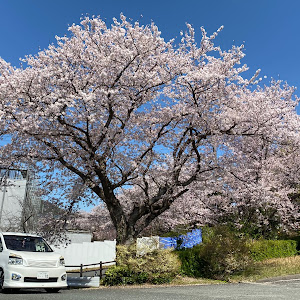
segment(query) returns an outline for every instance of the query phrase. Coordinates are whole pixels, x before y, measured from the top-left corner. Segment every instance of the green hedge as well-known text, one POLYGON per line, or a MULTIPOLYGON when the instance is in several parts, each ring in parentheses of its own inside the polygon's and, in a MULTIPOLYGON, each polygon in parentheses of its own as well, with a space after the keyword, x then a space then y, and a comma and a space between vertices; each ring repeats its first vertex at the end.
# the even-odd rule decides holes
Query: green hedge
POLYGON ((294 240, 254 240, 256 241, 249 242, 249 250, 250 248, 251 257, 256 261, 261 261, 267 259, 285 257, 294 256, 298 254, 297 247, 297 242, 294 240))

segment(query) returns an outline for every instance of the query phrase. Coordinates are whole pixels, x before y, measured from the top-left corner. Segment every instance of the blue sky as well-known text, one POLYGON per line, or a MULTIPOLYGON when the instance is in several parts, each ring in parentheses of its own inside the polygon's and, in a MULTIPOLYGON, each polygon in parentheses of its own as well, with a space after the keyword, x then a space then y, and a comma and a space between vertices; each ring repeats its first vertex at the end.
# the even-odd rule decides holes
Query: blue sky
POLYGON ((257 68, 262 68, 262 75, 286 81, 291 85, 298 86, 300 91, 300 61, 299 57, 300 37, 299 31, 300 27, 300 1, 296 0, 205 0, 154 0, 150 1, 122 0, 107 1, 97 0, 46 0, 42 1, 32 0, 0 0, 0 36, 1 40, 0 47, 0 56, 14 65, 19 65, 18 59, 28 54, 36 54, 40 48, 44 50, 50 43, 55 42, 55 35, 61 36, 67 33, 67 28, 69 24, 80 22, 80 17, 85 14, 94 15, 99 15, 109 23, 122 12, 128 17, 146 24, 153 20, 162 32, 162 36, 166 39, 178 36, 180 31, 185 29, 185 22, 191 23, 200 35, 199 27, 204 26, 210 34, 223 24, 225 28, 218 38, 217 43, 227 50, 232 44, 239 45, 244 42, 246 56, 243 62, 248 64, 252 74, 257 68))

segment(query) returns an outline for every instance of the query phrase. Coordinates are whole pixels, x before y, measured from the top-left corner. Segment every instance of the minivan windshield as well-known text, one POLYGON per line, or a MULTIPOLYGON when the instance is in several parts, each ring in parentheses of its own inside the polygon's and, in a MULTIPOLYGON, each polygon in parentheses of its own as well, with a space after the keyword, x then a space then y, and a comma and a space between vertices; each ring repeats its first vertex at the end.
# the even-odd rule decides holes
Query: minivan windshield
POLYGON ((39 237, 28 236, 10 235, 3 235, 4 239, 7 249, 19 251, 38 252, 53 252, 53 251, 43 238, 39 237))

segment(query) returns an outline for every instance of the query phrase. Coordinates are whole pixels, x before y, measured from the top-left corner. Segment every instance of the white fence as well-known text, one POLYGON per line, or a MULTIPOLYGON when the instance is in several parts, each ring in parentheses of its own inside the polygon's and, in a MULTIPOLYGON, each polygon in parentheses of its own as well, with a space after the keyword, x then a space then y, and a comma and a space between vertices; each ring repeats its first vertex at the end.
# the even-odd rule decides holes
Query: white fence
POLYGON ((51 246, 53 250, 61 254, 65 259, 66 265, 71 265, 90 264, 99 263, 100 261, 105 262, 114 261, 116 258, 116 241, 104 241, 102 242, 98 241, 93 242, 73 243, 66 246, 54 247, 56 246, 51 246))

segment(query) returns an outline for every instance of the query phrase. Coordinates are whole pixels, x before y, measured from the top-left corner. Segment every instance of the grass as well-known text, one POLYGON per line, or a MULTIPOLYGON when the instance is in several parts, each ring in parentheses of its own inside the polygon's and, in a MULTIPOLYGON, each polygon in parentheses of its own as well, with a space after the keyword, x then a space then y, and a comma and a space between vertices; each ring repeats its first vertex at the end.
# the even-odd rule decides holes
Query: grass
POLYGON ((264 279, 281 276, 285 276, 289 275, 300 274, 300 254, 299 256, 271 259, 255 263, 252 267, 246 270, 239 275, 231 276, 230 280, 234 282, 241 281, 247 281, 251 282, 259 280, 264 279))
POLYGON ((169 285, 192 285, 201 284, 205 285, 210 284, 223 284, 226 282, 224 281, 216 280, 204 278, 194 278, 192 277, 180 276, 179 275, 175 277, 169 285))

